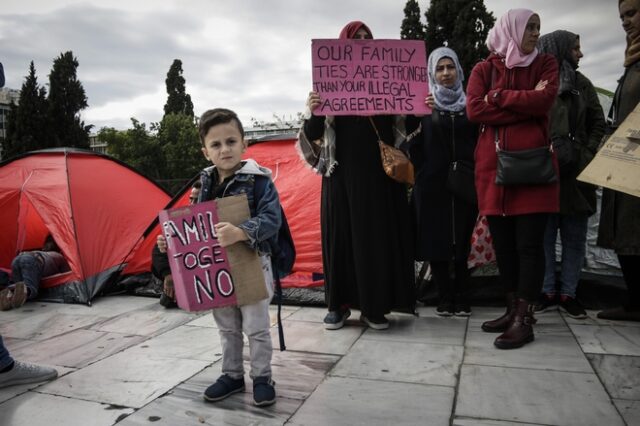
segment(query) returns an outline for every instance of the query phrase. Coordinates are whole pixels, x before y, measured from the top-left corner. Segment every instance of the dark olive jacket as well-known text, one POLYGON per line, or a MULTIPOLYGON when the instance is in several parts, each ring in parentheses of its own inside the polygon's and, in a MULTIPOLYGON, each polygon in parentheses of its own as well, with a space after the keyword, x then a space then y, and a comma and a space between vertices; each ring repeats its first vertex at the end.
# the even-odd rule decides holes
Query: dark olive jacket
POLYGON ((574 161, 566 167, 566 173, 561 174, 560 185, 560 213, 568 215, 583 214, 591 215, 596 212, 597 203, 595 191, 596 187, 589 184, 577 181, 576 178, 594 157, 605 131, 605 123, 604 114, 596 92, 590 80, 580 73, 576 71, 576 85, 575 90, 558 95, 550 113, 550 137, 553 139, 557 137, 565 137, 572 133, 574 137, 572 144, 574 161))

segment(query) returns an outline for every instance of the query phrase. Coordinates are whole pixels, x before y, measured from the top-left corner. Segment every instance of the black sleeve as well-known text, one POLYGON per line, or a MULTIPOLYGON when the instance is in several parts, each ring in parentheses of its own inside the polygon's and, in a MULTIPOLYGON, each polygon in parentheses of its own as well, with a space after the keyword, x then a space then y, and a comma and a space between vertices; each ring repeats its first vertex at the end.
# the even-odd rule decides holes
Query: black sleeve
POLYGON ((152 255, 152 274, 161 280, 163 280, 166 276, 171 274, 171 271, 169 265, 168 257, 166 253, 161 253, 158 248, 157 244, 153 246, 152 255))
POLYGON ((324 125, 325 117, 312 115, 309 119, 305 120, 303 126, 304 133, 309 141, 314 141, 319 139, 323 137, 324 133, 324 125))

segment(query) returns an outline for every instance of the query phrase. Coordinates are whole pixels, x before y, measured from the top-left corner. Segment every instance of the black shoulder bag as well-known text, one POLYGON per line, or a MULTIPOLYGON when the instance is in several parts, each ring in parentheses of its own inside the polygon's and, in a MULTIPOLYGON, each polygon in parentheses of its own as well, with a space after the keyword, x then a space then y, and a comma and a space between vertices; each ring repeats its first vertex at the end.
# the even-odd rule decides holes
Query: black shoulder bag
POLYGON ((495 146, 497 157, 497 163, 495 184, 506 186, 515 185, 532 185, 549 184, 557 181, 557 175, 552 161, 553 148, 551 144, 545 147, 514 151, 509 151, 501 149, 499 145, 500 142, 498 128, 494 128, 495 136, 495 146))

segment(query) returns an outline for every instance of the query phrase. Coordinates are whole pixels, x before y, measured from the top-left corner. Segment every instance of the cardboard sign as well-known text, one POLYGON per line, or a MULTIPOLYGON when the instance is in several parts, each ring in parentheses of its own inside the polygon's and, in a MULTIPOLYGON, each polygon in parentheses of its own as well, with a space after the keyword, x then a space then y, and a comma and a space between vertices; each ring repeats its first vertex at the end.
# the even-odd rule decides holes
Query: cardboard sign
POLYGON ((168 246, 167 250, 178 306, 188 311, 199 311, 228 306, 251 304, 268 297, 264 276, 257 252, 241 241, 223 249, 219 244, 214 228, 215 224, 221 221, 238 225, 250 217, 247 196, 243 194, 184 207, 160 211, 159 218, 168 246))
POLYGON ((578 177, 578 180, 640 197, 640 141, 638 137, 640 133, 640 103, 627 117, 614 133, 607 139, 594 158, 578 177))
POLYGON ((428 78, 425 45, 423 41, 411 40, 363 40, 313 39, 312 46, 313 89, 321 95, 322 105, 314 110, 315 115, 365 115, 388 114, 426 114, 431 110, 423 103, 428 94, 428 78))

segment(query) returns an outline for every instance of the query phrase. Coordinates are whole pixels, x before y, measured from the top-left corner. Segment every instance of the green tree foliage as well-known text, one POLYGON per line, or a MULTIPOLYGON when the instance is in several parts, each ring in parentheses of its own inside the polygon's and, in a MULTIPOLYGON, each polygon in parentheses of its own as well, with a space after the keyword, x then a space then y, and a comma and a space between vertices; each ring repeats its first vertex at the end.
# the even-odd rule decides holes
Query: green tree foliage
POLYGON ((45 88, 38 84, 34 63, 31 61, 28 74, 21 88, 18 107, 12 103, 11 109, 8 119, 7 137, 3 146, 3 157, 8 158, 26 152, 39 149, 48 148, 53 146, 48 124, 48 105, 45 88))
POLYGON ((207 162, 202 154, 197 127, 192 116, 184 114, 167 114, 157 126, 157 135, 158 143, 161 147, 164 158, 166 164, 162 181, 164 185, 171 193, 175 193, 203 168, 207 166, 207 162))
POLYGON ((492 13, 487 11, 483 0, 431 0, 430 6, 425 14, 427 22, 426 29, 426 38, 428 53, 439 47, 447 46, 456 51, 467 79, 474 65, 488 55, 488 50, 485 43, 489 31, 495 23, 495 18, 492 13))
POLYGON ((88 106, 84 89, 81 83, 77 78, 77 68, 80 64, 71 51, 67 51, 55 59, 49 78, 50 87, 49 102, 50 136, 56 146, 68 146, 89 149, 89 131, 92 126, 85 126, 80 117, 80 111, 88 106))
POLYGON ((421 21, 421 14, 419 5, 417 0, 408 0, 405 6, 404 11, 405 17, 402 22, 401 29, 401 39, 406 40, 425 40, 425 27, 421 21))
POLYGON ((167 101, 164 107, 165 116, 169 114, 183 114, 192 118, 194 117, 193 104, 190 95, 186 93, 185 86, 185 80, 183 76, 182 61, 175 58, 167 74, 165 82, 168 95, 167 101))
POLYGON ((131 166, 149 178, 158 179, 164 176, 164 161, 161 149, 155 136, 150 134, 147 130, 145 124, 140 122, 132 117, 132 128, 125 131, 120 131, 106 127, 101 129, 98 133, 98 139, 107 143, 107 153, 131 166))
POLYGON ((106 127, 101 129, 98 133, 99 140, 107 143, 107 153, 126 163, 140 172, 156 181, 172 194, 176 193, 194 176, 203 168, 208 165, 200 150, 200 144, 197 128, 192 117, 182 114, 170 114, 165 116, 160 123, 152 124, 148 130, 145 125, 132 117, 132 128, 125 131, 120 131, 106 127))

